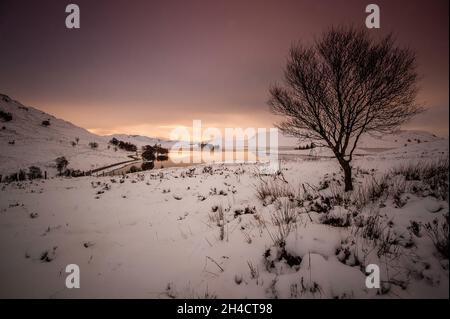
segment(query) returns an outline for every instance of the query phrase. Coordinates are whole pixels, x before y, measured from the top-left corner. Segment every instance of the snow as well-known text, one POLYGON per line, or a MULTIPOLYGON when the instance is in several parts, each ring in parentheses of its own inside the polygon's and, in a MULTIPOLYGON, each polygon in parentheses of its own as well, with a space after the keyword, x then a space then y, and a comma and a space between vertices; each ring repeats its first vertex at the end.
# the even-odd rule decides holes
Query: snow
MULTIPOLYGON (((2 254, 0 265, 0 297, 73 298, 203 298, 207 297, 228 298, 449 298, 448 259, 439 254, 423 225, 438 220, 441 224, 449 210, 448 199, 438 198, 425 190, 422 181, 406 181, 404 190, 396 200, 392 194, 360 208, 344 202, 333 204, 327 213, 317 211, 314 205, 325 205, 324 195, 337 194, 345 195, 338 184, 342 177, 337 161, 330 157, 307 158, 289 150, 280 153, 287 155, 281 162, 281 171, 285 180, 272 176, 260 176, 266 164, 205 164, 189 167, 174 167, 112 177, 51 178, 47 179, 0 184, 0 247, 2 254), (393 251, 378 255, 381 245, 363 236, 357 223, 375 217, 379 218, 383 236, 395 236, 398 243, 392 246, 393 251), (257 198, 256 189, 262 180, 271 180, 290 189, 295 199, 286 196, 267 201, 257 198), (282 245, 274 240, 279 231, 273 215, 286 204, 296 218, 282 245), (365 285, 366 274, 363 267, 371 263, 380 265, 382 289, 368 289, 365 285), (80 265, 81 289, 65 288, 65 267, 69 264, 80 265), (343 220, 349 216, 352 225, 335 225, 330 221, 343 220), (412 221, 422 225, 415 235, 411 230, 412 221), (298 194, 306 195, 305 190, 312 193, 300 201, 298 194), (325 180, 331 185, 319 190, 325 180)), ((50 116, 34 109, 22 110, 17 103, 1 103, 0 107, 12 113, 14 118, 1 133, 2 153, 1 172, 38 163, 47 164, 60 154, 64 154, 75 167, 88 167, 127 159, 125 152, 114 152, 106 148, 107 138, 99 137, 61 120, 50 118, 51 127, 40 127, 40 122, 50 116), (91 150, 85 146, 90 141, 99 141, 99 150, 91 150), (74 148, 68 143, 76 136, 80 137, 80 145, 74 148), (5 145, 10 138, 17 140, 14 146, 5 145), (37 144, 29 144, 34 135, 37 144)), ((380 178, 400 165, 417 162, 431 162, 441 158, 448 159, 448 141, 420 132, 401 132, 397 140, 385 137, 354 160, 355 196, 375 178, 380 178), (413 141, 404 147, 404 139, 413 141)), ((150 138, 130 137, 135 142, 147 143, 150 138)))

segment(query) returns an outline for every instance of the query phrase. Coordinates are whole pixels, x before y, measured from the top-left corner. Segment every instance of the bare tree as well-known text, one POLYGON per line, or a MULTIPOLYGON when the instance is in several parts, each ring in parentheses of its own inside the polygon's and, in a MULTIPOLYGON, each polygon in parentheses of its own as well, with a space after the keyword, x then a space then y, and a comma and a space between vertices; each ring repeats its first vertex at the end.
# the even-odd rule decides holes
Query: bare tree
POLYGON ((418 75, 416 71, 416 60, 415 53, 409 49, 396 47, 392 35, 376 40, 369 36, 368 31, 351 27, 336 27, 326 32, 310 46, 300 44, 292 46, 284 74, 285 80, 283 85, 276 85, 271 88, 269 104, 273 113, 284 116, 284 120, 276 126, 286 134, 311 141, 316 145, 330 148, 339 162, 344 172, 345 191, 352 190, 351 161, 361 135, 370 132, 391 132, 423 110, 415 103, 418 75))

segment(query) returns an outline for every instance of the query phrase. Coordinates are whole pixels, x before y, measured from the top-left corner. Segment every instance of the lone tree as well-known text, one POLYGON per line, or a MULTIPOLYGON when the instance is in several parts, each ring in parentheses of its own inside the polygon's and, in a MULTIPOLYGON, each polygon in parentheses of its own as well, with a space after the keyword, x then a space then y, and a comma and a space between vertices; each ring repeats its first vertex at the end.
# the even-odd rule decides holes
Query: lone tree
POLYGON ((417 90, 418 75, 416 71, 416 57, 414 52, 406 48, 400 48, 395 45, 392 35, 376 40, 369 36, 368 31, 351 27, 336 27, 326 32, 310 46, 298 44, 291 47, 285 72, 283 85, 274 85, 270 90, 269 104, 273 113, 284 117, 284 121, 276 125, 283 133, 305 140, 313 141, 315 145, 328 147, 333 153, 344 171, 345 191, 353 190, 351 167, 354 151, 362 134, 373 132, 384 133, 391 132, 423 110, 415 101, 417 90))

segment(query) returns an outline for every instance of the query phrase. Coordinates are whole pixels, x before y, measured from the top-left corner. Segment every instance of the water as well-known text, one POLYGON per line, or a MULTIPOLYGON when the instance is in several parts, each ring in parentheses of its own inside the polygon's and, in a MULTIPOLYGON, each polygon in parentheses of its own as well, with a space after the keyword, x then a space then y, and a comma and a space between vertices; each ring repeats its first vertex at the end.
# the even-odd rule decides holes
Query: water
MULTIPOLYGON (((259 162, 267 162, 270 157, 266 154, 261 152, 257 154, 248 150, 220 151, 197 151, 169 151, 168 158, 167 160, 155 160, 153 169, 157 169, 175 167, 183 167, 192 166, 200 164, 225 163, 231 163, 248 162, 252 163, 259 162)), ((134 165, 139 171, 144 161, 136 161, 115 169, 109 172, 110 175, 119 175, 128 173, 134 165)))

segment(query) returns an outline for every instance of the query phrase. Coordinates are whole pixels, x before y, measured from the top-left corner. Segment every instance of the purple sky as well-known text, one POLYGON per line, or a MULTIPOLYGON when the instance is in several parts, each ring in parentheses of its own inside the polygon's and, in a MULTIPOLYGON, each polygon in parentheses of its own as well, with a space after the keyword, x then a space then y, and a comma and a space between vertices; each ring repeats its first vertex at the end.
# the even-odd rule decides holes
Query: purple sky
POLYGON ((297 40, 309 41, 333 24, 352 23, 363 26, 366 17, 365 6, 370 3, 377 3, 381 9, 381 31, 370 32, 394 32, 400 45, 407 45, 416 50, 422 78, 419 99, 429 110, 409 124, 406 128, 427 130, 448 137, 448 27, 448 0, 414 1, 298 0, 294 1, 248 0, 167 0, 161 1, 99 0, 45 1, 0 0, 0 92, 7 94, 27 105, 31 105, 101 134, 121 132, 166 137, 170 129, 177 125, 191 125, 193 119, 201 119, 205 126, 228 127, 271 127, 276 119, 269 112, 266 103, 270 84, 280 80, 290 44, 297 40), (81 11, 81 30, 69 30, 65 28, 65 6, 70 3, 79 4, 81 11))

